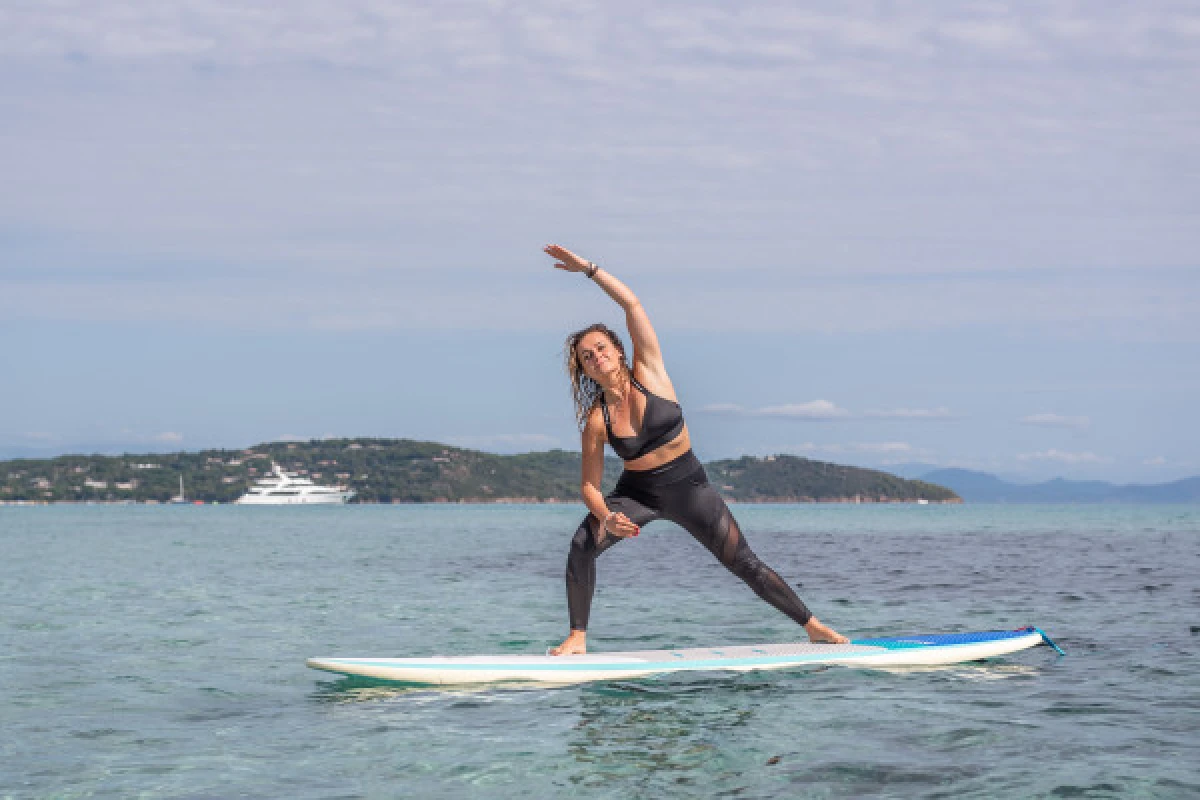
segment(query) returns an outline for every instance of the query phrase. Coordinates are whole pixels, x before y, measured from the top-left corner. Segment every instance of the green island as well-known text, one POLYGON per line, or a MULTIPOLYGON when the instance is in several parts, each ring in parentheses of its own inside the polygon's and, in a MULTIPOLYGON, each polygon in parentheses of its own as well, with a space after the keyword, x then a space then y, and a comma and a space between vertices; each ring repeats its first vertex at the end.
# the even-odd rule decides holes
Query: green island
MULTIPOLYGON (((348 486, 356 491, 355 503, 528 503, 579 502, 580 452, 558 450, 512 455, 498 455, 436 443, 401 439, 356 438, 264 443, 247 449, 131 455, 66 455, 53 458, 0 461, 0 503, 166 503, 178 494, 181 475, 188 502, 231 503, 257 480, 269 474, 273 462, 318 483, 348 486)), ((945 487, 917 480, 906 480, 884 472, 783 455, 712 461, 705 465, 710 480, 728 500, 736 502, 900 502, 959 503, 962 499, 945 487)), ((608 457, 605 464, 604 490, 611 489, 622 469, 619 459, 608 457)))

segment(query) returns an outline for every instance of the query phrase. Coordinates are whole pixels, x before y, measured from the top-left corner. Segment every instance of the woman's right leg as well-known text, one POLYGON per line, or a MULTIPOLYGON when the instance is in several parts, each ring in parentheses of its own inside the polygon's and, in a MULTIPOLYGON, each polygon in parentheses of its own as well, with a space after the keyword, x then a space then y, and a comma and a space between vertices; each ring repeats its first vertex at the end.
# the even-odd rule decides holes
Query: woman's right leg
MULTIPOLYGON (((566 586, 570 623, 572 634, 585 631, 589 621, 591 605, 595 587, 596 571, 595 561, 598 556, 622 539, 615 535, 600 529, 601 521, 589 514, 579 526, 572 540, 566 567, 566 586)), ((632 521, 640 527, 660 517, 657 512, 626 496, 610 495, 606 500, 610 511, 623 513, 632 521)))

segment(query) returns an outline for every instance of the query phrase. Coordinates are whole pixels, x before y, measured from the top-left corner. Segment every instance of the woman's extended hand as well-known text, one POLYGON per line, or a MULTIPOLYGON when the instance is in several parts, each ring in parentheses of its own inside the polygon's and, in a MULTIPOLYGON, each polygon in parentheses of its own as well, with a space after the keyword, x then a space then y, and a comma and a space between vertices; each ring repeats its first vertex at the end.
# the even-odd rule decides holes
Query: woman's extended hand
POLYGON ((554 265, 557 268, 570 272, 583 272, 590 269, 590 262, 585 259, 581 258, 565 248, 554 244, 545 246, 544 251, 559 262, 554 265))
POLYGON ((638 535, 640 528, 635 524, 624 514, 620 512, 610 514, 604 522, 604 528, 607 532, 619 537, 624 538, 638 535))

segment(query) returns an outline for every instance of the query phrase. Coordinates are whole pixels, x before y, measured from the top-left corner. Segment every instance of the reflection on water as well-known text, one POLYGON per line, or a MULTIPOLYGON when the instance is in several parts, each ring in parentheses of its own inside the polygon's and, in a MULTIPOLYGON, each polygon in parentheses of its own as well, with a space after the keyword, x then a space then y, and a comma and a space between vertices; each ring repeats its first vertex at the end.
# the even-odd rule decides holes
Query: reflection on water
POLYGON ((406 684, 398 682, 353 676, 346 676, 339 679, 321 681, 310 695, 315 702, 328 703, 354 703, 385 699, 392 700, 467 697, 486 697, 500 692, 552 690, 556 688, 521 682, 472 685, 440 686, 424 684, 406 684))
POLYGON ((579 693, 578 718, 567 737, 566 748, 575 765, 568 774, 573 785, 605 787, 615 778, 635 776, 650 783, 666 781, 678 786, 695 785, 702 777, 709 781, 728 781, 741 775, 735 762, 743 759, 730 756, 730 743, 739 740, 739 731, 755 724, 757 704, 769 701, 776 689, 771 683, 737 676, 684 677, 658 681, 624 682, 590 687, 579 693))
POLYGON ((1040 671, 1039 667, 1032 665, 1009 663, 994 661, 952 665, 935 665, 896 667, 876 667, 871 671, 896 675, 932 674, 948 680, 981 681, 994 681, 1018 678, 1027 678, 1036 676, 1040 671))

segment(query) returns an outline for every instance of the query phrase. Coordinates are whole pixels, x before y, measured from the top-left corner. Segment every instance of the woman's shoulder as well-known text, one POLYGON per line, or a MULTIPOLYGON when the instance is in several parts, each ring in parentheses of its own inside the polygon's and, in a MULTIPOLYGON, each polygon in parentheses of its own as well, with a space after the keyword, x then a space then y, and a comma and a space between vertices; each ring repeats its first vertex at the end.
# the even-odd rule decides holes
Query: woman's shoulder
POLYGON ((587 413, 581 435, 585 447, 590 440, 602 446, 607 437, 607 427, 598 400, 587 413))
POLYGON ((585 432, 596 427, 603 429, 605 426, 604 414, 601 406, 602 400, 598 397, 588 410, 585 419, 585 432))
POLYGON ((677 398, 671 381, 664 368, 661 364, 656 367, 639 363, 634 363, 631 376, 648 391, 672 402, 677 402, 677 398))

